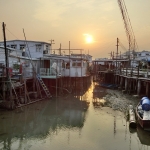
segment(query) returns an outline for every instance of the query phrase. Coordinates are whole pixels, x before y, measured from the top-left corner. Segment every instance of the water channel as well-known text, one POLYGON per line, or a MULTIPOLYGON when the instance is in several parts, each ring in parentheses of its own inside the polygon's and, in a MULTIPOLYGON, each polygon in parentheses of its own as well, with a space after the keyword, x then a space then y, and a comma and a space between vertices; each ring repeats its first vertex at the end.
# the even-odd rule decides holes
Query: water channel
MULTIPOLYGON (((108 107, 105 103, 105 98, 108 94, 106 89, 101 88, 95 89, 96 85, 93 82, 90 87, 83 95, 78 94, 70 94, 49 100, 42 101, 11 111, 4 110, 0 110, 0 150, 56 150, 121 150, 150 150, 150 132, 143 131, 139 126, 135 129, 130 129, 124 113, 118 110, 108 107)), ((121 95, 119 98, 125 99, 125 97, 121 95)), ((119 91, 112 90, 114 93, 119 91)))

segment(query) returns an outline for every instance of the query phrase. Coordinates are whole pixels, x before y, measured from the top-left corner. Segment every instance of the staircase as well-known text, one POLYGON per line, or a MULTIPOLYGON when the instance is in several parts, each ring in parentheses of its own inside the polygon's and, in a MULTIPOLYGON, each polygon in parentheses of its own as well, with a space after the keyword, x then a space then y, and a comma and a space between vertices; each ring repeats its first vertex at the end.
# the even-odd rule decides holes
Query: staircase
POLYGON ((41 78, 40 75, 36 74, 38 75, 36 75, 37 79, 45 92, 46 96, 49 98, 53 97, 52 96, 49 91, 48 89, 41 78))
POLYGON ((18 106, 19 104, 20 106, 20 102, 17 94, 15 88, 13 84, 10 76, 9 75, 9 80, 10 84, 14 91, 16 98, 18 106))

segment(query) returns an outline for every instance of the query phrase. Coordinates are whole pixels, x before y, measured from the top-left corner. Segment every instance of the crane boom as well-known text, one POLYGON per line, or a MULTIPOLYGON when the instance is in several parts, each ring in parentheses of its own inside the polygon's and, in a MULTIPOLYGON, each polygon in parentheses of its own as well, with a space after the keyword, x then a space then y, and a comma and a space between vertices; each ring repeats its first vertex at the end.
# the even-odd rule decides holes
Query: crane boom
POLYGON ((129 49, 131 52, 135 52, 136 48, 137 50, 138 48, 135 38, 134 34, 130 20, 127 10, 124 0, 118 0, 118 2, 122 16, 124 22, 125 32, 126 30, 127 39, 129 43, 129 49))

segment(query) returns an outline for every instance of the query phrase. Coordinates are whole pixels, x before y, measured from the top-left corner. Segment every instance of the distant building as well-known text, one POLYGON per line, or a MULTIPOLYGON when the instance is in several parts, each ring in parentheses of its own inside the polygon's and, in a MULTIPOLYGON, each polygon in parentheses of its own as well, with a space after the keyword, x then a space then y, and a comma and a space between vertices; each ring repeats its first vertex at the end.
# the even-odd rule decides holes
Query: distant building
POLYGON ((136 57, 141 60, 144 59, 150 59, 150 51, 146 51, 144 50, 140 52, 136 52, 136 57))
MULTIPOLYGON (((44 54, 50 54, 51 52, 51 44, 46 42, 37 41, 33 41, 17 40, 9 40, 11 41, 6 41, 6 47, 11 48, 22 51, 23 53, 24 51, 24 55, 27 56, 34 58, 38 58, 43 57, 44 54)), ((0 46, 4 46, 4 42, 0 42, 0 46)))
POLYGON ((147 62, 148 64, 150 61, 150 51, 142 50, 144 51, 139 52, 135 52, 134 56, 135 57, 131 59, 131 66, 133 67, 137 67, 139 64, 139 62, 142 62, 143 66, 145 66, 147 62))

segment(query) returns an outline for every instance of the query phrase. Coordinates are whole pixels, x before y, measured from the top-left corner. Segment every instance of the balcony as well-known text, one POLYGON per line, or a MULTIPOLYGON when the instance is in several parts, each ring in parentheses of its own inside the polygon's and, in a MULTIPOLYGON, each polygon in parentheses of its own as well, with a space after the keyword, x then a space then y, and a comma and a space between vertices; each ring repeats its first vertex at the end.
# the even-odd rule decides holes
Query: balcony
POLYGON ((46 78, 55 79, 60 77, 62 75, 55 70, 57 69, 51 68, 40 68, 40 74, 41 78, 46 78))

